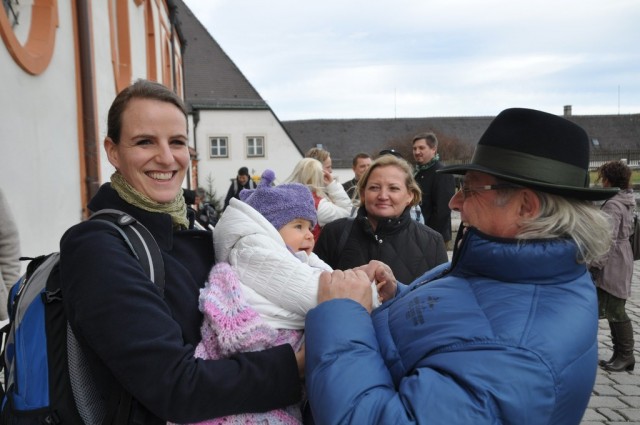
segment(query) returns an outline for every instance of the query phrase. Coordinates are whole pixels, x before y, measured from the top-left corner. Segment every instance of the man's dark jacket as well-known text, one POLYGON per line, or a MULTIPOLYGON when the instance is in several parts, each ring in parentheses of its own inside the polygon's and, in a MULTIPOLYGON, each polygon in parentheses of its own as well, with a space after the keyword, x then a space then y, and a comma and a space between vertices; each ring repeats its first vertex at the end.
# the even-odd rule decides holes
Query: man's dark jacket
POLYGON ((455 192, 455 184, 453 175, 436 173, 436 171, 444 166, 438 161, 431 167, 416 174, 415 179, 422 191, 422 196, 421 209, 424 216, 425 224, 441 234, 445 242, 451 241, 451 211, 448 205, 451 198, 455 192))

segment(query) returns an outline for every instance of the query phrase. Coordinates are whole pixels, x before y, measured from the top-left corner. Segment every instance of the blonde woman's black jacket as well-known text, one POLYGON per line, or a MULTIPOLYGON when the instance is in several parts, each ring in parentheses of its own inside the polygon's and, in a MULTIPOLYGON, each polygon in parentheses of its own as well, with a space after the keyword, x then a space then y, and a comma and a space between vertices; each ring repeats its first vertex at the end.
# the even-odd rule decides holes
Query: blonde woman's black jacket
POLYGON ((408 207, 400 217, 380 221, 375 232, 368 221, 364 207, 360 207, 356 217, 340 219, 325 225, 313 251, 334 269, 347 269, 366 264, 371 260, 379 260, 390 266, 397 280, 401 282, 410 282, 435 266, 448 261, 446 250, 441 234, 432 229, 411 219, 408 207), (345 243, 341 244, 341 237, 344 232, 349 232, 345 243))
POLYGON ((292 404, 300 399, 300 384, 294 353, 290 346, 281 346, 261 352, 240 354, 227 360, 209 361, 194 358, 194 349, 200 339, 201 314, 198 309, 199 290, 203 287, 214 260, 211 232, 191 230, 173 232, 170 215, 144 211, 124 202, 109 185, 104 184, 88 206, 91 211, 109 208, 122 210, 142 222, 153 234, 162 252, 165 270, 165 292, 163 298, 115 230, 99 220, 86 221, 70 228, 61 240, 60 274, 65 308, 72 328, 89 356, 89 364, 107 401, 123 387, 133 396, 135 416, 141 423, 151 424, 171 422, 188 423, 235 413, 265 411, 292 404))

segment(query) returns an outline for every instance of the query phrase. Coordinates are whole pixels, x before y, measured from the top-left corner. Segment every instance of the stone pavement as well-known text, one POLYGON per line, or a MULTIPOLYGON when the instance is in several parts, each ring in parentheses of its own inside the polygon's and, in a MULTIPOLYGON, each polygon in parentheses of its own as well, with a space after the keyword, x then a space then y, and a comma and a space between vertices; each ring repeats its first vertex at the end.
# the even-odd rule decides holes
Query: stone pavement
MULTIPOLYGON (((626 301, 627 312, 633 323, 635 338, 635 356, 639 363, 633 372, 610 373, 599 368, 595 384, 589 404, 582 421, 580 425, 606 425, 629 424, 640 424, 640 260, 634 263, 634 272, 632 284, 632 297, 626 301)), ((609 327, 606 320, 599 320, 599 357, 608 359, 612 353, 609 327)))

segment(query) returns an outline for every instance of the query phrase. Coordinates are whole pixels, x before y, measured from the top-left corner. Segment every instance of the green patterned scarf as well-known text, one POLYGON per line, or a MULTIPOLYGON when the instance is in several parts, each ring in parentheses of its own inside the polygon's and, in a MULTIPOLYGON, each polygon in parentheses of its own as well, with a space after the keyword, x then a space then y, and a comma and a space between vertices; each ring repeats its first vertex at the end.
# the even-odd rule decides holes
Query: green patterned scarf
POLYGON ((147 211, 157 213, 165 213, 170 215, 172 219, 174 230, 186 229, 190 226, 187 217, 187 209, 182 190, 180 190, 175 199, 169 203, 159 203, 152 200, 138 191, 129 184, 120 173, 116 171, 111 176, 111 185, 125 202, 147 211))
POLYGON ((415 167, 414 176, 418 174, 420 172, 428 169, 435 165, 439 160, 439 155, 437 152, 434 157, 427 163, 422 165, 416 164, 415 167))

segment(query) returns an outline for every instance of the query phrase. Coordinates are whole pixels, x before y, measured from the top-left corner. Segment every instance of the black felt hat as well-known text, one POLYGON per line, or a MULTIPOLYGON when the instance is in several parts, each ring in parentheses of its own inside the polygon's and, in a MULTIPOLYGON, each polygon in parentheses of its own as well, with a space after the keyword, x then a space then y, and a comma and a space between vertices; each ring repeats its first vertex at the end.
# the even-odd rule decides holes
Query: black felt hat
POLYGON ((570 121, 555 115, 535 110, 519 108, 503 110, 491 123, 477 144, 471 163, 443 167, 438 172, 450 174, 463 174, 469 171, 477 171, 489 174, 504 180, 544 192, 584 200, 600 200, 610 198, 618 192, 618 188, 589 188, 589 138, 584 129, 570 121))

